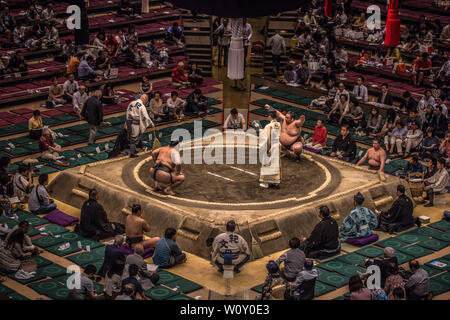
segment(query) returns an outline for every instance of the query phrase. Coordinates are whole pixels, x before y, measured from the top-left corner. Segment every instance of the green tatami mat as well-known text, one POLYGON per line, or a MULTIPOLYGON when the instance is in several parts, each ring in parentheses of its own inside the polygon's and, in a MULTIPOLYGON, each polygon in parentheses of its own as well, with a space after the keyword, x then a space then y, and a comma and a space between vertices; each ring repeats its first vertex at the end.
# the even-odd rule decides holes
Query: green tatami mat
POLYGON ((158 286, 153 288, 146 291, 145 290, 145 295, 153 300, 166 300, 171 297, 178 295, 178 293, 168 288, 160 286, 158 286))
POLYGON ((415 258, 417 258, 433 253, 433 251, 422 247, 416 244, 405 248, 400 248, 399 251, 404 252, 404 253, 414 257, 415 258))
POLYGON ((28 286, 32 289, 38 293, 45 296, 48 291, 64 287, 63 285, 54 279, 49 279, 47 280, 41 281, 30 284, 28 286))
POLYGON ((16 292, 13 292, 8 294, 8 297, 14 300, 30 300, 30 299, 16 292))
POLYGON ((43 236, 34 240, 32 240, 33 244, 34 244, 42 248, 47 248, 62 243, 76 241, 80 238, 78 234, 71 232, 65 232, 54 237, 49 235, 50 236, 43 236))
POLYGON ((335 290, 335 288, 319 281, 316 281, 315 284, 314 292, 314 296, 317 297, 327 293, 331 291, 335 290))
POLYGON ((180 287, 182 293, 189 293, 197 290, 203 288, 202 286, 196 283, 186 279, 180 278, 182 279, 175 280, 165 285, 171 288, 180 287))
POLYGON ((428 273, 429 277, 432 277, 445 271, 443 270, 439 270, 436 268, 431 267, 427 265, 423 265, 419 267, 423 268, 428 273))
MULTIPOLYGON (((345 275, 345 270, 344 273, 340 272, 344 269, 348 269, 350 267, 356 271, 357 267, 353 265, 350 265, 338 259, 333 259, 335 260, 329 260, 329 261, 318 264, 317 267, 328 271, 333 272, 334 271, 345 275)), ((357 272, 355 271, 356 272, 352 274, 354 274, 357 272)))
POLYGON ((161 270, 157 272, 160 277, 159 282, 161 284, 167 285, 169 283, 173 281, 181 279, 182 278, 172 273, 168 272, 164 270, 161 270))
POLYGON ((410 255, 397 250, 395 253, 396 258, 397 256, 398 263, 399 265, 410 261, 414 259, 414 257, 410 255))
POLYGON ((450 272, 446 272, 444 273, 439 275, 435 277, 433 277, 433 281, 434 280, 438 281, 448 286, 450 286, 450 272))
POLYGON ((46 250, 58 256, 62 256, 60 257, 66 256, 73 253, 81 251, 80 247, 79 249, 76 242, 72 242, 70 243, 70 247, 63 250, 62 251, 61 246, 65 244, 67 242, 63 242, 46 248, 46 250))
POLYGON ((180 295, 173 296, 167 299, 168 300, 195 300, 195 299, 188 296, 187 295, 179 294, 180 295))
POLYGON ((392 237, 394 238, 390 238, 376 243, 374 244, 384 248, 389 247, 391 247, 397 250, 409 244, 407 243, 402 241, 396 237, 392 237))
POLYGON ((446 284, 436 280, 433 279, 435 278, 431 278, 429 284, 430 290, 435 296, 446 292, 449 291, 450 291, 450 286, 446 284))
POLYGON ((428 239, 418 243, 419 246, 436 251, 438 251, 448 246, 449 245, 448 242, 435 239, 428 239))
POLYGON ((363 256, 359 254, 352 252, 354 253, 349 253, 338 257, 337 259, 342 261, 348 264, 353 265, 357 265, 362 266, 366 257, 363 256))
POLYGON ((34 256, 33 259, 37 261, 37 267, 39 268, 49 265, 53 264, 52 263, 51 261, 47 259, 40 256, 34 256))
POLYGON ((428 239, 428 237, 423 235, 415 234, 403 234, 396 237, 397 238, 404 242, 406 242, 410 244, 426 240, 428 239))
POLYGON ((41 228, 38 228, 41 233, 43 232, 50 233, 54 235, 58 235, 64 233, 69 232, 69 230, 61 226, 55 224, 51 224, 41 228))
POLYGON ((334 287, 339 288, 347 284, 348 284, 348 277, 338 274, 334 272, 330 272, 317 268, 318 273, 318 277, 317 280, 323 283, 330 285, 334 287))
POLYGON ((0 293, 3 294, 8 295, 6 294, 11 293, 15 291, 13 290, 12 289, 1 284, 0 285, 0 293))
POLYGON ((373 246, 367 246, 369 247, 365 247, 354 252, 356 253, 370 258, 381 257, 383 256, 383 250, 379 248, 377 248, 373 246))
POLYGON ((450 232, 450 221, 442 220, 439 221, 434 223, 429 224, 428 226, 438 229, 443 231, 450 232))
POLYGON ((103 259, 101 259, 98 257, 92 254, 92 252, 84 252, 79 254, 78 254, 67 257, 70 261, 74 262, 74 263, 83 267, 89 264, 93 264, 100 261, 102 263, 103 263, 103 259))
POLYGON ((438 270, 445 271, 450 271, 450 260, 445 259, 441 258, 437 258, 439 259, 435 259, 424 264, 428 266, 429 266, 438 270))
POLYGON ((421 235, 429 237, 433 237, 436 235, 438 236, 443 233, 442 231, 426 227, 422 227, 406 233, 404 234, 421 235))

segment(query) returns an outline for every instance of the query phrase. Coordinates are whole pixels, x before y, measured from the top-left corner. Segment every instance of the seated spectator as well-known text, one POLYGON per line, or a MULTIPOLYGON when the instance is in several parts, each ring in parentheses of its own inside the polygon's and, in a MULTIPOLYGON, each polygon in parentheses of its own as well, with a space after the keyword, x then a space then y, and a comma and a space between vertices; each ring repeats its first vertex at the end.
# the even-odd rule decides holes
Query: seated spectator
POLYGON ((319 218, 321 221, 316 225, 308 238, 303 238, 299 248, 305 253, 306 257, 316 259, 322 259, 339 254, 341 247, 338 238, 339 234, 338 225, 335 219, 330 216, 330 212, 328 206, 321 206, 319 210, 319 218))
POLYGON ((178 24, 177 22, 174 22, 171 27, 168 28, 165 35, 165 42, 170 45, 181 45, 184 41, 184 37, 183 32, 181 28, 178 24))
POLYGON ((12 55, 12 56, 9 61, 7 68, 7 72, 12 73, 20 73, 23 75, 21 76, 25 76, 29 73, 27 71, 28 69, 28 64, 26 63, 24 58, 21 52, 17 51, 12 55))
POLYGON ((119 53, 119 42, 114 38, 112 34, 109 34, 106 39, 105 44, 109 57, 117 57, 119 53))
POLYGON ((363 76, 359 76, 357 79, 357 83, 354 87, 352 92, 356 97, 359 100, 366 102, 368 101, 368 90, 366 86, 364 84, 364 78, 363 76))
POLYGON ((28 203, 29 209, 32 213, 37 214, 46 214, 56 209, 56 205, 53 199, 50 199, 49 195, 46 188, 48 184, 48 174, 41 174, 38 179, 38 185, 34 186, 31 192, 28 203))
POLYGON ((187 78, 184 72, 183 66, 184 66, 183 62, 179 62, 177 66, 177 67, 172 70, 171 77, 172 85, 175 87, 185 87, 189 85, 189 83, 187 78))
POLYGON ((41 138, 43 130, 43 124, 40 111, 38 110, 34 110, 33 113, 33 117, 30 118, 28 122, 29 135, 31 139, 35 140, 39 140, 41 138))
MULTIPOLYGON (((435 95, 439 96, 437 97, 442 97, 442 101, 446 100, 444 99, 450 100, 450 85, 447 84, 448 80, 444 72, 439 72, 439 74, 436 78, 431 85, 437 93, 435 95)), ((449 65, 449 70, 450 68, 450 61, 449 59, 447 64, 449 65)))
POLYGON ((416 155, 415 155, 410 158, 403 171, 402 174, 403 177, 407 178, 409 173, 423 173, 425 170, 421 163, 419 161, 419 157, 416 155))
POLYGON ((380 131, 380 132, 373 134, 372 133, 372 137, 378 137, 383 140, 385 141, 385 145, 387 145, 386 141, 388 141, 389 137, 389 136, 392 132, 392 131, 396 126, 396 122, 401 119, 400 118, 396 113, 394 109, 388 109, 387 112, 386 121, 385 121, 383 126, 380 131))
POLYGON ((439 147, 439 151, 443 156, 446 159, 447 163, 450 159, 450 132, 447 132, 446 138, 443 140, 439 147))
POLYGON ((361 130, 360 133, 362 136, 369 135, 375 135, 380 132, 381 129, 383 125, 383 118, 376 107, 372 107, 370 113, 368 121, 367 119, 366 127, 361 130))
POLYGON ((13 193, 13 187, 12 178, 13 177, 8 174, 7 170, 11 162, 10 158, 6 156, 4 156, 0 158, 0 181, 2 196, 11 196, 13 193))
POLYGON ((442 111, 443 110, 442 106, 438 105, 437 107, 436 105, 434 112, 435 112, 436 120, 436 125, 431 127, 433 130, 435 135, 443 140, 448 129, 448 124, 447 117, 445 117, 442 111))
POLYGON ((417 110, 411 110, 408 117, 405 121, 405 124, 408 130, 412 129, 412 125, 414 122, 418 122, 419 123, 419 127, 422 127, 422 120, 417 110))
POLYGON ((198 114, 203 114, 208 113, 208 99, 203 95, 201 90, 197 88, 190 94, 189 95, 186 100, 185 111, 186 112, 198 114))
POLYGON ((389 148, 389 154, 394 155, 394 149, 395 147, 397 151, 399 156, 403 156, 402 146, 403 142, 406 138, 407 132, 408 134, 408 130, 404 125, 404 124, 402 120, 398 120, 396 123, 396 127, 393 129, 391 133, 385 136, 385 145, 388 150, 389 148))
POLYGON ((81 62, 82 56, 83 58, 83 53, 79 52, 69 61, 66 72, 68 74, 78 74, 78 69, 81 62))
POLYGON ((63 105, 66 102, 63 97, 64 95, 63 87, 62 86, 58 84, 58 78, 54 76, 51 80, 52 84, 49 89, 47 105, 47 107, 52 108, 63 105))
POLYGON ((19 21, 16 25, 13 31, 13 41, 15 45, 22 48, 25 47, 25 33, 26 29, 23 25, 21 21, 19 21))
POLYGON ((282 254, 276 261, 277 265, 281 267, 281 264, 284 263, 284 268, 280 269, 280 274, 282 278, 289 282, 293 282, 296 278, 297 274, 302 271, 306 257, 304 252, 300 248, 301 243, 299 238, 293 237, 289 242, 290 249, 282 254))
POLYGON ((62 158, 59 153, 62 152, 61 146, 57 145, 53 140, 51 132, 49 128, 45 127, 43 130, 43 132, 42 136, 39 141, 39 150, 43 159, 56 161, 56 163, 55 164, 63 166, 68 166, 68 164, 66 163, 59 162, 58 160, 62 158))
POLYGON ((124 285, 123 289, 121 289, 122 293, 123 294, 119 294, 114 300, 119 300, 128 301, 133 300, 133 295, 135 294, 134 287, 131 283, 124 285))
POLYGON ((372 230, 378 226, 377 216, 369 209, 362 206, 365 200, 363 195, 359 191, 354 197, 354 203, 355 209, 351 211, 349 215, 345 218, 342 224, 339 229, 341 241, 345 241, 348 239, 364 238, 372 235, 372 230))
POLYGON ((122 269, 126 259, 125 255, 120 248, 124 241, 123 235, 119 234, 114 237, 114 243, 106 246, 105 250, 105 254, 103 264, 98 272, 98 275, 104 278, 106 274, 119 263, 117 262, 122 262, 122 269))
POLYGON ((437 171, 437 162, 436 158, 432 158, 428 161, 426 170, 424 176, 425 179, 428 178, 432 177, 437 171))
MULTIPOLYGON (((436 107, 439 106, 441 107, 441 111, 443 115, 447 118, 448 118, 448 109, 445 103, 444 104, 445 97, 441 96, 438 96, 436 99, 436 107)), ((448 99, 450 102, 450 97, 448 99)))
POLYGON ((73 43, 72 40, 68 39, 62 48, 62 54, 56 57, 55 58, 56 61, 59 61, 65 63, 70 59, 76 55, 77 49, 73 43))
POLYGON ((226 227, 226 232, 216 236, 213 242, 211 255, 212 261, 217 265, 219 272, 224 272, 223 265, 234 265, 234 272, 239 273, 241 268, 250 258, 250 249, 244 238, 237 234, 235 232, 236 223, 232 220, 227 222, 226 227))
POLYGON ((304 61, 302 61, 299 67, 299 68, 296 69, 295 72, 297 76, 297 81, 296 83, 306 86, 310 86, 311 74, 308 64, 308 62, 304 61))
POLYGON ((336 46, 335 50, 333 52, 334 63, 335 67, 338 71, 342 71, 346 72, 347 68, 346 67, 348 60, 348 55, 345 49, 343 49, 342 45, 338 43, 336 46))
POLYGON ((258 296, 257 300, 280 300, 275 297, 272 295, 274 288, 284 288, 284 279, 280 275, 279 268, 278 264, 274 261, 270 260, 266 266, 268 274, 262 287, 262 291, 260 296, 258 296))
POLYGON ((437 162, 437 172, 430 178, 425 179, 425 185, 424 190, 427 194, 426 200, 427 198, 430 202, 424 206, 426 207, 430 207, 434 206, 434 198, 436 194, 447 193, 447 188, 450 184, 450 179, 449 174, 445 167, 445 163, 446 163, 445 159, 441 158, 437 162))
POLYGON ((406 293, 408 300, 419 300, 424 298, 432 294, 429 289, 429 276, 426 270, 420 267, 418 260, 413 260, 409 262, 410 272, 411 270, 412 274, 407 281, 405 285, 406 293))
POLYGON ((156 272, 148 270, 147 263, 143 258, 144 251, 144 247, 140 244, 136 244, 134 248, 134 253, 127 256, 125 263, 125 270, 128 274, 128 268, 132 265, 138 266, 139 270, 139 276, 138 280, 143 289, 144 290, 148 290, 154 287, 158 282, 160 277, 156 272))
POLYGON ((414 86, 418 87, 421 86, 424 78, 429 76, 432 70, 432 63, 428 56, 428 52, 423 52, 420 57, 415 60, 412 66, 412 78, 414 86))
POLYGON ((397 289, 397 295, 401 295, 399 296, 404 297, 406 296, 405 285, 405 283, 403 278, 399 273, 398 267, 393 266, 395 265, 390 264, 388 267, 388 276, 385 281, 384 290, 388 296, 388 300, 395 300, 394 297, 397 289), (398 290, 400 290, 401 294, 398 293, 398 290))
POLYGON ((149 43, 146 47, 146 51, 149 53, 150 57, 150 61, 156 60, 159 55, 158 50, 156 46, 155 41, 154 39, 151 39, 149 43))
POLYGON ((153 96, 154 97, 150 100, 149 109, 149 115, 152 120, 153 121, 157 121, 159 122, 166 121, 168 116, 166 112, 164 112, 163 101, 161 98, 161 93, 160 91, 156 91, 153 96))
POLYGON ((6 32, 7 30, 12 31, 14 28, 16 24, 16 20, 14 18, 11 14, 8 6, 3 6, 3 8, 0 13, 0 32, 6 32))
POLYGON ((130 42, 128 46, 132 49, 129 52, 127 60, 128 64, 134 67, 135 68, 142 68, 147 67, 147 62, 140 49, 137 43, 132 43, 130 42))
POLYGON ((381 146, 380 139, 375 138, 372 144, 372 148, 369 148, 363 157, 358 161, 357 165, 363 165, 367 161, 368 165, 365 168, 372 170, 376 170, 380 173, 383 173, 386 160, 386 154, 385 150, 381 146))
POLYGON ((43 251, 38 249, 37 247, 33 245, 31 239, 27 234, 29 230, 30 224, 28 221, 24 220, 17 225, 12 228, 7 234, 5 239, 5 243, 9 243, 12 240, 14 243, 15 248, 13 249, 18 253, 19 253, 25 257, 29 257, 38 254, 42 253, 43 251))
MULTIPOLYGON (((335 85, 337 82, 336 74, 335 73, 330 65, 327 65, 326 67, 326 71, 319 83, 318 88, 321 88, 325 86, 329 83, 329 80, 332 80, 335 85)), ((345 86, 344 85, 343 90, 345 90, 345 86)))
POLYGON ((139 93, 148 95, 150 99, 153 97, 152 91, 153 87, 151 82, 150 81, 148 76, 143 76, 142 79, 142 81, 140 85, 140 91, 139 93))
POLYGON ((128 42, 137 44, 138 42, 139 44, 138 34, 136 30, 134 25, 132 23, 128 28, 127 34, 125 36, 128 42))
POLYGON ((296 278, 293 282, 289 283, 291 294, 295 300, 312 300, 314 297, 314 287, 315 281, 318 277, 318 273, 317 269, 314 269, 314 261, 312 260, 306 259, 304 263, 304 269, 297 274, 296 278))
POLYGON ((286 84, 290 84, 297 83, 297 75, 292 66, 293 65, 287 65, 283 75, 283 82, 286 84))
POLYGON ((32 173, 27 166, 23 164, 19 166, 18 171, 14 176, 13 180, 14 190, 14 196, 18 198, 21 203, 28 203, 28 199, 32 188, 32 173))
POLYGON ((433 106, 429 105, 428 105, 425 110, 425 111, 422 115, 422 130, 425 132, 427 132, 429 128, 430 130, 431 131, 432 131, 431 128, 436 126, 436 118, 434 113, 433 106))
POLYGON ((331 94, 330 91, 332 91, 332 87, 329 91, 329 95, 330 99, 326 100, 326 104, 328 111, 326 112, 330 112, 340 101, 340 96, 345 94, 347 102, 350 98, 350 94, 345 88, 345 86, 343 82, 339 82, 338 85, 337 89, 333 98, 331 98, 331 94))
POLYGON ((24 239, 28 230, 29 223, 25 221, 21 222, 22 227, 19 227, 12 231, 8 234, 9 236, 7 240, 5 240, 4 244, 0 246, 0 268, 9 272, 15 272, 22 268, 36 251, 32 251, 24 252, 23 247, 24 239))
POLYGON ((49 2, 46 7, 46 8, 42 10, 41 14, 41 18, 48 23, 52 23, 56 22, 55 17, 56 19, 55 13, 53 9, 53 4, 50 2, 49 2))
POLYGON ((223 124, 223 129, 225 130, 229 129, 230 130, 242 130, 246 131, 247 129, 247 124, 243 115, 241 112, 240 114, 236 108, 233 108, 223 124))
POLYGON ((63 86, 63 97, 65 101, 72 102, 73 98, 73 95, 78 91, 79 87, 77 80, 76 82, 74 74, 70 74, 63 86))
POLYGON ((138 294, 139 292, 140 297, 144 300, 151 300, 144 294, 144 290, 138 280, 139 268, 137 265, 133 264, 128 267, 128 269, 129 277, 122 280, 121 291, 120 295, 123 295, 125 289, 129 284, 133 286, 134 290, 133 295, 131 295, 132 300, 136 300, 136 294, 138 294))
POLYGON ((325 126, 323 125, 323 121, 322 119, 318 119, 316 124, 312 138, 307 140, 305 146, 316 150, 322 150, 325 146, 326 148, 327 138, 327 130, 325 126))
POLYGON ((347 125, 343 125, 341 128, 341 133, 335 140, 332 146, 332 153, 329 155, 332 157, 336 157, 344 161, 349 162, 355 158, 356 154, 356 145, 354 139, 351 137, 349 129, 347 125))
POLYGON ((355 275, 350 277, 349 282, 350 300, 372 300, 372 295, 371 290, 366 287, 365 288, 361 279, 358 275, 355 275))
POLYGON ((155 237, 144 240, 143 233, 146 232, 150 232, 150 227, 146 221, 142 217, 142 209, 140 205, 134 204, 132 207, 132 211, 130 215, 127 216, 125 229, 126 235, 126 242, 130 248, 134 250, 134 246, 137 244, 142 244, 145 250, 146 249, 151 247, 155 247, 157 243, 160 239, 159 237, 155 237))
POLYGON ((200 86, 203 82, 202 70, 199 68, 198 67, 196 63, 192 63, 190 67, 190 69, 188 73, 188 82, 190 82, 194 88, 195 87, 200 86))
POLYGON ((408 157, 411 150, 414 149, 419 146, 423 139, 423 133, 420 129, 420 125, 417 121, 412 124, 411 129, 407 132, 406 139, 404 142, 406 144, 405 151, 405 157, 408 157))
POLYGON ((402 112, 408 112, 417 110, 417 106, 418 104, 416 100, 412 97, 410 92, 408 91, 404 91, 402 95, 403 98, 399 107, 402 112))
POLYGON ((85 60, 81 61, 78 68, 78 78, 81 80, 92 80, 97 78, 97 74, 91 66, 94 62, 94 58, 92 56, 88 56, 85 60))
POLYGON ((184 119, 184 114, 183 112, 187 102, 178 97, 178 93, 174 90, 171 94, 171 97, 166 101, 169 115, 170 118, 175 119, 179 122, 183 119, 184 119))
POLYGON ((107 51, 105 50, 100 50, 98 54, 98 56, 95 60, 93 69, 96 70, 100 70, 104 72, 109 69, 110 69, 110 59, 107 55, 107 51))
POLYGON ((336 123, 340 125, 342 124, 344 117, 348 114, 349 110, 349 105, 348 98, 345 94, 341 94, 339 98, 339 102, 334 105, 333 109, 329 112, 327 116, 327 120, 332 123, 336 123))
POLYGON ((381 87, 381 91, 378 97, 377 102, 385 105, 392 106, 393 104, 393 97, 391 93, 389 92, 388 91, 388 87, 389 87, 387 83, 383 83, 381 87))
POLYGON ((79 116, 81 121, 81 112, 83 108, 83 106, 89 98, 89 97, 86 91, 86 87, 83 85, 81 85, 78 90, 78 91, 73 94, 73 109, 75 113, 79 116))
POLYGON ((386 211, 375 210, 379 223, 379 229, 385 232, 400 232, 409 228, 413 227, 415 221, 413 215, 414 206, 411 199, 405 194, 405 187, 400 184, 397 187, 397 199, 393 203, 390 208, 386 211))
POLYGON ((45 26, 45 35, 42 42, 42 47, 43 49, 52 48, 61 48, 59 33, 55 26, 53 22, 52 22, 45 26))
POLYGON ((69 289, 68 298, 70 300, 95 300, 99 299, 99 295, 94 291, 94 284, 92 280, 95 276, 97 270, 95 266, 91 264, 84 267, 84 272, 80 274, 80 287, 76 289, 76 287, 69 289))
POLYGON ((101 51, 107 51, 107 47, 105 44, 106 36, 104 31, 99 31, 95 37, 92 43, 92 45, 98 54, 99 56, 100 52, 101 51))
POLYGON ((124 269, 125 264, 120 260, 112 264, 112 266, 106 274, 104 290, 105 290, 104 297, 105 295, 105 300, 115 300, 119 296, 122 289, 122 277, 124 269))
POLYGON ((120 98, 119 97, 116 93, 113 84, 109 82, 99 87, 102 92, 101 102, 104 104, 109 105, 116 104, 120 102, 120 98))
POLYGON ((419 102, 418 105, 419 114, 422 114, 428 106, 431 106, 433 109, 436 104, 435 98, 432 95, 432 94, 431 90, 427 89, 424 95, 419 102))
POLYGON ((176 242, 176 230, 173 228, 166 228, 164 238, 160 239, 156 245, 155 250, 153 257, 153 262, 161 268, 169 268, 179 264, 185 263, 187 259, 186 256, 179 247, 176 242))
POLYGON ((349 108, 348 113, 344 114, 343 122, 348 125, 352 128, 356 128, 362 131, 367 126, 363 110, 362 109, 359 105, 359 101, 357 100, 353 97, 351 97, 349 103, 349 108))

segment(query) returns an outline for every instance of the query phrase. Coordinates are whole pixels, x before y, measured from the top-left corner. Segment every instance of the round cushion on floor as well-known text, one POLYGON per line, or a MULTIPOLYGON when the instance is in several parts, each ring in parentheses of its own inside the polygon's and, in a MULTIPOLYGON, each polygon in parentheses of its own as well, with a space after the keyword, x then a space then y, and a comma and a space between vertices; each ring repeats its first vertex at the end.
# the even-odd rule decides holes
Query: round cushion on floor
POLYGON ((81 265, 94 261, 96 261, 95 260, 94 256, 90 254, 85 252, 85 253, 80 254, 76 256, 76 263, 80 264, 81 265))
POLYGON ((421 240, 419 239, 418 235, 412 234, 405 234, 400 236, 400 239, 405 241, 409 243, 417 242, 421 240))
POLYGON ((53 281, 44 281, 36 284, 39 289, 44 290, 50 290, 58 288, 58 283, 57 283, 53 281))
POLYGON ((172 290, 169 289, 164 287, 159 287, 151 290, 151 297, 156 299, 161 298, 159 299, 163 299, 172 293, 172 290))
POLYGON ((44 247, 44 248, 56 244, 57 240, 58 242, 57 238, 54 238, 50 236, 45 236, 40 238, 39 238, 34 241, 35 242, 37 246, 44 247))
POLYGON ((381 254, 383 254, 383 250, 378 248, 372 247, 367 247, 357 252, 359 253, 366 256, 371 257, 375 257, 381 254))
POLYGON ((61 235, 61 238, 65 240, 66 241, 75 241, 80 238, 79 237, 76 233, 70 232, 66 232, 61 235))
POLYGON ((169 300, 193 300, 193 299, 185 295, 177 295, 175 296, 168 299, 169 300))
POLYGON ((64 300, 68 298, 69 289, 65 287, 63 287, 56 290, 53 295, 55 299, 60 300, 64 300))
POLYGON ((354 254, 350 253, 343 256, 342 257, 343 260, 350 264, 362 264, 362 263, 364 260, 365 259, 361 256, 357 254, 354 254))
POLYGON ((172 274, 168 272, 162 272, 157 274, 160 276, 159 282, 162 283, 166 283, 179 279, 179 277, 172 274))
POLYGON ((51 277, 53 275, 59 274, 66 269, 58 265, 51 265, 49 266, 43 267, 42 270, 45 274, 51 277))
POLYGON ((344 267, 344 263, 340 261, 334 260, 326 262, 323 264, 325 268, 327 268, 331 270, 335 270, 340 269, 344 267))
POLYGON ((410 254, 410 255, 418 257, 426 254, 431 251, 430 250, 423 248, 417 245, 415 245, 402 249, 406 254, 410 254))
POLYGON ((405 243, 399 240, 395 239, 388 239, 380 243, 376 243, 385 248, 387 247, 391 247, 395 249, 397 249, 402 247, 406 244, 405 243))
POLYGON ((421 244, 426 247, 429 248, 440 248, 443 244, 444 246, 444 242, 434 239, 427 239, 429 240, 422 241, 421 244))
POLYGON ((448 285, 450 285, 450 273, 448 272, 443 274, 442 274, 438 276, 435 278, 434 279, 440 282, 444 283, 448 285))

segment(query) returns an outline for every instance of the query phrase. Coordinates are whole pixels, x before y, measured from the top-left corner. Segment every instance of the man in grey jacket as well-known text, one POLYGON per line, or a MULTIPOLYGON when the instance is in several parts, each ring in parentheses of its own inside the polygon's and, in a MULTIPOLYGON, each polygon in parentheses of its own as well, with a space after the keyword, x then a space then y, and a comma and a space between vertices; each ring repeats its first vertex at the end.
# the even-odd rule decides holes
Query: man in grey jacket
POLYGON ((283 261, 284 263, 284 267, 285 268, 281 269, 280 275, 289 282, 293 282, 296 278, 297 274, 302 271, 305 260, 306 259, 305 254, 300 248, 300 239, 294 237, 289 241, 289 245, 291 249, 285 252, 280 256, 276 262, 280 266, 283 261))
POLYGON ((39 184, 33 188, 30 194, 29 201, 28 200, 29 209, 32 213, 37 214, 45 214, 50 212, 56 209, 56 205, 52 199, 50 199, 49 195, 46 188, 48 184, 48 174, 41 174, 38 179, 39 184))
POLYGON ((405 285, 407 296, 407 300, 418 300, 425 297, 429 294, 429 276, 426 270, 421 268, 417 260, 409 261, 409 266, 412 273, 405 285))
MULTIPOLYGON (((127 257, 125 262, 126 270, 127 271, 129 266, 134 264, 139 267, 139 282, 145 291, 153 287, 154 287, 159 280, 159 275, 155 272, 149 271, 147 267, 147 262, 143 260, 144 248, 141 244, 137 244, 134 248, 135 252, 127 257)), ((127 274, 122 277, 124 278, 128 278, 128 271, 127 274)))
POLYGON ((280 31, 276 29, 275 34, 275 35, 270 38, 267 45, 269 47, 271 47, 272 58, 273 64, 273 69, 274 73, 279 73, 280 71, 281 54, 287 55, 286 54, 286 47, 284 38, 280 35, 280 31))

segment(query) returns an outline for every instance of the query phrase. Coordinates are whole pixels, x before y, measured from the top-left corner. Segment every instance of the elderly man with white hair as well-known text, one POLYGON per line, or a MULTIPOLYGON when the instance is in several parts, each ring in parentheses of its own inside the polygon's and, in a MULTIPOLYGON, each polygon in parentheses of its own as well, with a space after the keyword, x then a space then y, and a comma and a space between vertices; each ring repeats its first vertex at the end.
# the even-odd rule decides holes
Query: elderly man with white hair
POLYGON ((82 85, 81 85, 78 90, 73 95, 73 109, 76 114, 81 117, 80 115, 84 104, 89 98, 89 97, 86 91, 86 86, 82 85))
POLYGON ((189 85, 189 82, 187 77, 184 72, 184 63, 180 61, 177 66, 177 67, 173 69, 171 75, 172 85, 175 87, 185 87, 189 85))
POLYGON ((125 268, 123 278, 128 278, 128 267, 132 265, 137 265, 139 268, 139 278, 138 280, 145 291, 155 286, 158 282, 160 277, 156 272, 148 270, 148 263, 144 260, 143 256, 144 252, 144 248, 142 244, 136 244, 134 248, 134 253, 127 256, 125 263, 125 268))
POLYGON ((126 128, 128 133, 128 137, 130 146, 130 158, 137 157, 136 152, 136 147, 139 142, 140 135, 144 133, 148 127, 155 127, 154 123, 150 118, 147 111, 146 106, 148 105, 149 99, 148 94, 143 94, 136 100, 131 102, 128 107, 126 114, 126 128))
POLYGON ((104 261, 98 273, 99 276, 104 277, 107 273, 117 261, 121 261, 125 263, 126 258, 124 253, 122 252, 120 248, 124 242, 124 235, 116 235, 114 239, 114 244, 106 246, 105 251, 104 261))
POLYGON ((51 130, 47 127, 44 127, 42 136, 39 141, 39 150, 41 153, 41 157, 44 159, 49 160, 58 161, 58 166, 59 165, 66 166, 69 164, 60 162, 58 160, 62 158, 64 158, 58 153, 62 152, 61 146, 60 146, 53 141, 52 134, 51 130))

